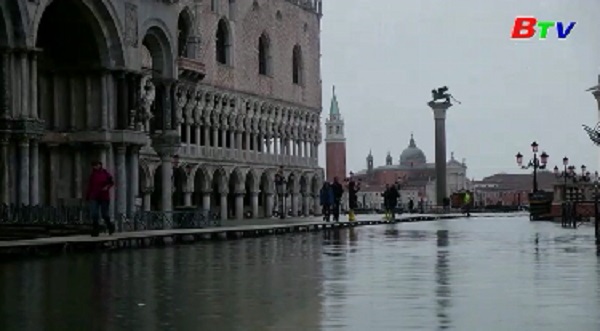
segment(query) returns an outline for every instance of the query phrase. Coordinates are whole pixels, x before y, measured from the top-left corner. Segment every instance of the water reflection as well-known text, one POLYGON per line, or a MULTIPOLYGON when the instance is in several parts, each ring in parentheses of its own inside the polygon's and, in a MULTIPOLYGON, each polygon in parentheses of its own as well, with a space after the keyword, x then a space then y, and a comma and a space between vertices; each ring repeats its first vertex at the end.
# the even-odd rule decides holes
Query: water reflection
POLYGON ((436 308, 439 326, 439 329, 447 329, 451 327, 451 321, 449 315, 449 308, 451 305, 451 293, 449 261, 449 249, 448 251, 449 241, 448 230, 439 230, 436 232, 437 236, 437 256, 435 265, 436 283, 436 291, 435 289, 437 307, 436 308))
POLYGON ((584 229, 566 230, 547 223, 530 222, 526 219, 480 220, 472 218, 467 221, 416 223, 363 227, 234 241, 204 243, 160 249, 134 250, 103 254, 87 254, 0 264, 0 331, 156 330, 209 331, 301 331, 484 330, 488 331, 521 330, 562 331, 566 329, 581 330, 600 330, 600 263, 595 251, 593 236, 584 229))

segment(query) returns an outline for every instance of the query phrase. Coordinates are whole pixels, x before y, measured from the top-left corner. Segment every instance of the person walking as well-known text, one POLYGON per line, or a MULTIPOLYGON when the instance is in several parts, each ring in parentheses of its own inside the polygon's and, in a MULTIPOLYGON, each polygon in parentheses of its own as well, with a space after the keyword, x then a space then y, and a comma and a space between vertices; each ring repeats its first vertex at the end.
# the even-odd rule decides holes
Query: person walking
POLYGON ((408 207, 409 213, 411 213, 412 214, 414 210, 414 202, 412 198, 410 198, 408 203, 408 207))
POLYGON ((463 203, 464 213, 468 214, 467 215, 467 217, 470 217, 471 198, 471 195, 469 190, 467 190, 464 194, 463 203))
POLYGON ((383 197, 384 211, 384 219, 386 220, 390 220, 391 216, 390 203, 390 185, 386 183, 384 192, 380 195, 383 197))
POLYGON ((357 194, 360 190, 360 183, 355 180, 351 171, 349 179, 348 177, 348 196, 349 208, 348 217, 351 222, 355 221, 356 219, 355 215, 355 211, 358 207, 358 199, 357 194))
POLYGON ((331 209, 334 204, 335 198, 334 200, 334 195, 333 190, 331 186, 328 182, 324 182, 322 187, 320 191, 320 203, 322 207, 323 220, 328 223, 330 220, 331 209))
POLYGON ((395 183, 394 185, 390 185, 389 188, 388 198, 389 202, 389 207, 390 219, 391 221, 395 221, 395 215, 396 209, 400 195, 398 188, 399 188, 399 184, 395 183))
POLYGON ((92 220, 92 236, 97 237, 100 231, 99 226, 99 222, 100 216, 104 221, 109 235, 113 234, 115 230, 115 226, 110 220, 109 210, 110 200, 110 190, 114 185, 113 177, 103 166, 101 162, 95 160, 92 164, 92 171, 88 181, 86 199, 89 203, 90 213, 92 220))
POLYGON ((335 222, 339 222, 340 207, 341 201, 344 191, 343 187, 339 182, 339 181, 338 177, 334 177, 333 183, 331 184, 331 188, 333 192, 334 200, 333 206, 332 207, 333 221, 335 222))

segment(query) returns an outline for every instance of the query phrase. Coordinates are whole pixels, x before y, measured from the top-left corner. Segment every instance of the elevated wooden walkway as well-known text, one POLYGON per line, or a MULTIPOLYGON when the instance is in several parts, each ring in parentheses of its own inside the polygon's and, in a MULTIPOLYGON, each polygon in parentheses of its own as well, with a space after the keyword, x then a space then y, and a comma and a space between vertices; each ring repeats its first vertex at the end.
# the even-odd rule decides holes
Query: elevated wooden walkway
MULTIPOLYGON (((127 232, 116 233, 111 236, 103 234, 98 237, 93 237, 85 235, 43 238, 27 240, 4 241, 0 243, 0 259, 29 256, 42 256, 75 252, 137 248, 176 244, 191 243, 199 241, 237 239, 287 233, 305 232, 341 228, 374 225, 462 218, 463 214, 415 214, 397 216, 395 221, 382 220, 381 215, 361 215, 362 219, 352 222, 345 221, 335 222, 324 222, 319 218, 305 219, 278 219, 238 221, 225 221, 221 227, 194 229, 153 230, 149 231, 127 232)), ((480 214, 473 217, 497 217, 502 215, 494 214, 488 215, 480 214)))

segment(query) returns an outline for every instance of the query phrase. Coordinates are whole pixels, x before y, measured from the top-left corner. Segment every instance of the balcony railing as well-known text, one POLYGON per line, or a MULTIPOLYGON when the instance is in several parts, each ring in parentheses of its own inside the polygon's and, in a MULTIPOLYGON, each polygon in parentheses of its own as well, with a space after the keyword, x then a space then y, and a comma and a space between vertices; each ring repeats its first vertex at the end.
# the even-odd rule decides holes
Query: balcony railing
POLYGON ((195 59, 181 57, 177 59, 177 63, 179 70, 179 75, 180 79, 184 79, 188 80, 192 82, 197 82, 203 79, 206 75, 206 71, 204 63, 196 59, 195 59))

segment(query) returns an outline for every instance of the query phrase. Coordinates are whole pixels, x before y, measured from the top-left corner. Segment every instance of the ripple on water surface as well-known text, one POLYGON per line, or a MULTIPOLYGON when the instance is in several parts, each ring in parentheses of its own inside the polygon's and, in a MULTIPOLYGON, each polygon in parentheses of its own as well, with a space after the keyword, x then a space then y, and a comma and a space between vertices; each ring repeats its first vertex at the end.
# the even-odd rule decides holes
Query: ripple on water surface
POLYGON ((553 224, 529 221, 524 218, 470 218, 472 219, 377 226, 222 242, 214 242, 160 249, 145 249, 93 255, 86 254, 0 264, 0 331, 45 330, 69 331, 90 330, 173 330, 258 331, 353 330, 359 331, 400 330, 470 330, 503 331, 507 330, 600 331, 600 268, 593 244, 593 230, 587 227, 569 231, 553 224))

